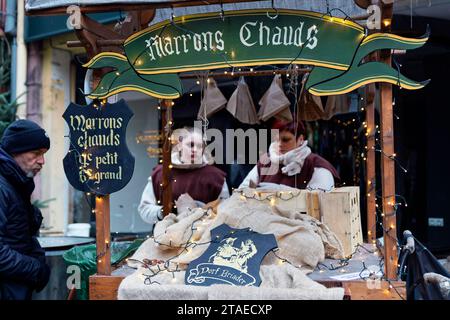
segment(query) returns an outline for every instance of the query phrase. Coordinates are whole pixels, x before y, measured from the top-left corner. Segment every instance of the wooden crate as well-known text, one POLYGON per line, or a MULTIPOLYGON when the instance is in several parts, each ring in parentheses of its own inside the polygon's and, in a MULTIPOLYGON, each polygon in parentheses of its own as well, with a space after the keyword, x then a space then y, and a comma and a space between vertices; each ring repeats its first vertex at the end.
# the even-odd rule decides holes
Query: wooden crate
POLYGON ((363 244, 363 239, 360 212, 360 202, 359 187, 344 187, 340 188, 337 188, 330 192, 325 193, 321 192, 318 193, 321 221, 329 227, 337 236, 341 240, 343 247, 345 256, 349 256, 354 252, 358 244, 363 244))
POLYGON ((360 215, 359 187, 344 187, 336 188, 330 192, 302 190, 288 191, 273 191, 257 192, 261 198, 267 198, 270 194, 283 192, 288 201, 276 201, 275 208, 281 211, 301 212, 310 215, 326 224, 336 235, 342 243, 345 257, 351 255, 355 250, 358 244, 363 244, 363 239, 360 215), (296 195, 290 199, 289 194, 296 195))

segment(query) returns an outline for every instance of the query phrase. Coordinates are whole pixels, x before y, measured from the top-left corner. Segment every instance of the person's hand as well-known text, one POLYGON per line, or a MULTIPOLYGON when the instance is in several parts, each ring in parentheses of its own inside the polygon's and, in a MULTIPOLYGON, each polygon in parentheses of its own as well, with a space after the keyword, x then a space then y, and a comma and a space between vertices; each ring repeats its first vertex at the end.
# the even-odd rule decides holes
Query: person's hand
POLYGON ((186 210, 197 208, 198 206, 195 201, 190 195, 186 193, 181 195, 180 196, 175 202, 178 212, 181 213, 188 211, 186 210))

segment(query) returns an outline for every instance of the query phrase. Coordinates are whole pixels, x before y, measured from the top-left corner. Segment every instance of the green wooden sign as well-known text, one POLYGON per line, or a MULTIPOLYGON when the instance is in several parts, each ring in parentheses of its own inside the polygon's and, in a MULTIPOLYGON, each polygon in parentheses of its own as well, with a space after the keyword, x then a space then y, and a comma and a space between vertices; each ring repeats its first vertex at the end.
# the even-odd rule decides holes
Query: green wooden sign
POLYGON ((124 55, 111 52, 100 53, 84 66, 88 68, 112 67, 114 70, 104 75, 99 84, 91 94, 89 98, 105 98, 119 92, 131 90, 139 91, 155 97, 173 99, 183 94, 179 72, 235 67, 294 63, 314 66, 305 87, 314 95, 330 95, 346 93, 366 84, 376 82, 388 82, 410 90, 423 88, 427 82, 417 82, 403 76, 398 70, 379 62, 369 62, 361 64, 362 59, 375 50, 384 49, 397 49, 408 50, 421 47, 428 40, 428 33, 420 39, 406 38, 391 34, 379 33, 367 36, 364 28, 352 21, 313 12, 288 10, 279 10, 276 18, 269 16, 266 9, 235 11, 226 12, 224 19, 216 13, 184 16, 156 24, 129 37, 124 43, 124 55))

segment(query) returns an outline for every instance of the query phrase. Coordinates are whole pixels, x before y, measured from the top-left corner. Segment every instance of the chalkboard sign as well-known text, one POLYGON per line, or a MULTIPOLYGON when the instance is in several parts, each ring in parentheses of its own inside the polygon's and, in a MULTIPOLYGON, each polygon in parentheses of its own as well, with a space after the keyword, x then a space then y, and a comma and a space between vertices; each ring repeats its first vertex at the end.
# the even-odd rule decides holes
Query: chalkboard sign
POLYGON ((249 228, 243 229, 234 229, 225 224, 223 224, 211 230, 211 242, 208 248, 201 256, 190 263, 186 272, 185 279, 185 283, 189 285, 208 286, 215 284, 227 284, 237 286, 259 286, 261 282, 259 274, 260 265, 265 255, 271 250, 277 247, 276 237, 272 234, 260 234, 250 230, 249 228))
POLYGON ((134 156, 130 152, 126 143, 126 128, 133 113, 123 99, 113 104, 108 103, 102 104, 94 102, 86 106, 79 105, 72 103, 68 106, 63 116, 69 127, 70 133, 70 145, 69 150, 63 161, 66 177, 74 188, 81 191, 102 195, 110 194, 118 191, 127 185, 133 174, 135 162, 134 156))

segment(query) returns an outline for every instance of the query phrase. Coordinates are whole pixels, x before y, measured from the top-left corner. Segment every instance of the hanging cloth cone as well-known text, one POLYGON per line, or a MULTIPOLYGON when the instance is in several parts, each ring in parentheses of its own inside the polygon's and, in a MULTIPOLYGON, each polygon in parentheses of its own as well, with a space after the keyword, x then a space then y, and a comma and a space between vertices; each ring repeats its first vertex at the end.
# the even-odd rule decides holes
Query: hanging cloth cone
POLYGON ((300 93, 300 97, 298 103, 298 109, 297 113, 298 120, 305 121, 313 121, 323 119, 325 112, 322 104, 321 97, 315 96, 308 92, 305 88, 305 84, 309 74, 305 74, 302 80, 302 88, 300 93))
POLYGON ((328 96, 326 102, 324 109, 321 98, 310 93, 305 89, 305 84, 308 76, 304 75, 302 82, 302 87, 298 104, 298 120, 306 121, 327 120, 331 119, 335 115, 339 113, 344 113, 348 112, 350 106, 348 102, 348 96, 344 94, 345 95, 338 95, 328 96))
POLYGON ((227 101, 220 90, 217 86, 217 84, 213 78, 208 79, 208 84, 204 94, 198 114, 197 118, 200 119, 206 115, 206 118, 208 118, 213 114, 219 111, 225 107, 227 103, 227 101))
POLYGON ((348 113, 350 110, 350 105, 349 96, 346 94, 340 94, 342 95, 337 95, 329 96, 326 103, 325 108, 324 118, 323 119, 327 120, 331 119, 334 115, 344 113, 348 113))
POLYGON ((274 78, 269 88, 259 102, 259 104, 261 107, 258 113, 258 118, 263 121, 266 121, 273 116, 278 119, 284 121, 289 122, 293 120, 292 114, 289 108, 290 102, 286 96, 282 88, 282 82, 281 77, 278 73, 274 78))
POLYGON ((226 109, 238 120, 243 123, 250 124, 255 124, 259 122, 258 119, 255 106, 252 99, 250 91, 243 77, 241 77, 239 81, 236 89, 233 93, 228 102, 226 109))

